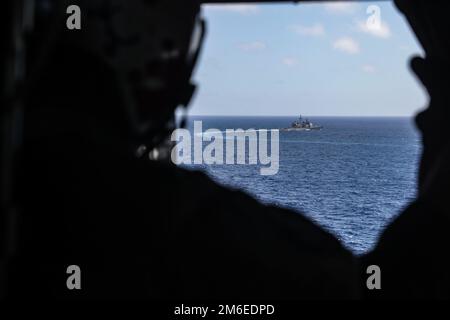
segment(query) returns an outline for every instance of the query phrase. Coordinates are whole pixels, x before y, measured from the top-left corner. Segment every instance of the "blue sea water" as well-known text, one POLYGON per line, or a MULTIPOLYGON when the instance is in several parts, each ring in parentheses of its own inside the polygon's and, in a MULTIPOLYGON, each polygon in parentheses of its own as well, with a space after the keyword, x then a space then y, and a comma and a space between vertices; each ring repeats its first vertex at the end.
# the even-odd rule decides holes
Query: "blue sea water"
MULTIPOLYGON (((319 131, 280 132, 279 171, 275 176, 260 176, 260 166, 250 165, 192 165, 193 168, 204 170, 218 183, 243 190, 264 202, 274 204, 301 212, 338 237, 343 244, 357 254, 366 252, 372 248, 381 232, 392 219, 415 197, 418 165, 421 148, 420 137, 415 129, 412 118, 376 118, 316 117, 309 120, 325 127, 319 131)), ((222 131, 226 129, 277 129, 289 126, 296 117, 189 117, 188 128, 193 130, 193 120, 202 120, 204 130, 213 128, 222 131)))

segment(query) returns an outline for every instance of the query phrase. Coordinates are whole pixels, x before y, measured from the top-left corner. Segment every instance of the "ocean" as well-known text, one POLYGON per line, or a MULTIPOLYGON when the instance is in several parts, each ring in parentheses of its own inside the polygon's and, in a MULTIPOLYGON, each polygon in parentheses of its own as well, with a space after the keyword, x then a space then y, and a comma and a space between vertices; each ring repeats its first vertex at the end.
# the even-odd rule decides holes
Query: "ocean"
MULTIPOLYGON (((344 117, 311 117, 310 121, 324 127, 319 131, 279 132, 279 172, 271 176, 260 175, 260 166, 250 165, 188 165, 192 169, 204 170, 209 176, 220 184, 245 191, 261 201, 292 209, 307 216, 332 233, 348 248, 356 254, 361 254, 370 250, 385 227, 416 195, 418 167, 421 148, 420 137, 414 126, 412 118, 344 117)), ((213 128, 222 131, 229 129, 277 129, 287 127, 297 118, 293 117, 235 117, 193 116, 188 119, 188 128, 192 133, 194 120, 202 120, 203 131, 213 128)))

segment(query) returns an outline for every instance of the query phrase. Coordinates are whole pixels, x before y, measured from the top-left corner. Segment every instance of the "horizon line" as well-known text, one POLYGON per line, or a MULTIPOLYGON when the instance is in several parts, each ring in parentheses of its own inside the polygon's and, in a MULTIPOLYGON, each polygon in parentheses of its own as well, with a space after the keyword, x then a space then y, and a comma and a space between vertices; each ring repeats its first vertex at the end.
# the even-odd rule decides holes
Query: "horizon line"
MULTIPOLYGON (((340 117, 345 118, 343 117, 351 118, 349 117, 366 118, 413 118, 417 115, 309 115, 304 117, 340 117)), ((232 115, 220 114, 216 115, 212 114, 187 114, 188 117, 297 117, 300 115, 232 115)), ((181 115, 176 115, 179 116, 181 115)))

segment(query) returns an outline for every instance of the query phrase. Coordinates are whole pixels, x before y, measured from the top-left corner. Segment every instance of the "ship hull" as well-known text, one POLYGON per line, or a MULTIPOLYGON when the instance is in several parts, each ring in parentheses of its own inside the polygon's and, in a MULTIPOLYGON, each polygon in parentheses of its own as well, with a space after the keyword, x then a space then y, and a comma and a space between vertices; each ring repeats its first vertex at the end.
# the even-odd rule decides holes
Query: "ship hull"
POLYGON ((310 128, 283 128, 279 130, 282 131, 288 131, 286 132, 293 131, 309 131, 316 130, 320 130, 324 127, 312 127, 310 128))

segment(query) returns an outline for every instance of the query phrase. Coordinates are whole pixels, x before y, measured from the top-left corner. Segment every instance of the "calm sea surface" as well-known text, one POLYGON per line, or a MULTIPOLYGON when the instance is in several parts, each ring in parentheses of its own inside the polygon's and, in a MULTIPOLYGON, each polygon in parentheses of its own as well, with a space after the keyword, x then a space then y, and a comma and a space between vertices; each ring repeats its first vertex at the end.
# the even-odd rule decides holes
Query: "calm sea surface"
MULTIPOLYGON (((290 208, 305 214, 338 237, 344 245, 359 254, 371 249, 380 233, 389 221, 414 198, 416 191, 417 168, 420 152, 420 138, 415 129, 411 118, 358 118, 316 117, 309 120, 325 127, 319 131, 280 132, 280 158, 278 174, 271 176, 261 176, 259 165, 192 165, 193 168, 204 170, 215 180, 221 184, 244 190, 264 202, 290 208)), ((203 120, 203 130, 214 128, 223 131, 227 129, 277 129, 289 126, 296 117, 189 117, 188 128, 192 130, 194 120, 203 120)))

